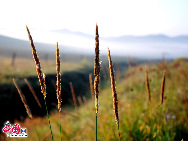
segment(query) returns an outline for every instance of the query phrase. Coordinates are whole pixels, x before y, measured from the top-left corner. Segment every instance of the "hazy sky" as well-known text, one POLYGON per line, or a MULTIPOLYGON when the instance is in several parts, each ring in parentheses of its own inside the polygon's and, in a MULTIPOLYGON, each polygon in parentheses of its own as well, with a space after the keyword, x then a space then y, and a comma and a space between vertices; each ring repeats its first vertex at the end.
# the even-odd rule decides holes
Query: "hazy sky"
POLYGON ((133 35, 161 34, 165 34, 171 36, 175 36, 183 34, 188 35, 188 0, 120 0, 113 1, 107 0, 97 0, 93 1, 89 0, 48 0, 34 0, 30 1, 24 0, 2 0, 0 3, 0 34, 12 36, 16 36, 22 38, 25 34, 25 24, 31 29, 41 31, 46 31, 65 28, 74 31, 80 31, 89 34, 93 35, 95 32, 95 26, 96 22, 98 23, 100 36, 110 36, 133 35))

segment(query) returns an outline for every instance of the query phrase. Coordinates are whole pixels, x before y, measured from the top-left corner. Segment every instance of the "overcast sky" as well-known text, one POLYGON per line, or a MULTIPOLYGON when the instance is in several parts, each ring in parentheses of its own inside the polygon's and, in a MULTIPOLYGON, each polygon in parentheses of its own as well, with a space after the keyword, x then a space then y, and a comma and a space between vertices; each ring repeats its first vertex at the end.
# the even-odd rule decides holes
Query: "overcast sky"
POLYGON ((80 31, 89 34, 93 35, 95 30, 95 26, 96 22, 98 23, 100 32, 100 36, 110 36, 133 35, 163 34, 171 36, 184 35, 188 35, 188 1, 186 0, 118 0, 114 1, 106 0, 93 0, 95 1, 87 0, 48 0, 34 0, 30 1, 24 0, 2 0, 0 3, 0 34, 5 34, 11 36, 22 36, 21 30, 25 31, 25 24, 31 29, 45 31, 61 29, 65 28, 74 31, 80 31), (17 30, 20 30, 19 34, 17 30))

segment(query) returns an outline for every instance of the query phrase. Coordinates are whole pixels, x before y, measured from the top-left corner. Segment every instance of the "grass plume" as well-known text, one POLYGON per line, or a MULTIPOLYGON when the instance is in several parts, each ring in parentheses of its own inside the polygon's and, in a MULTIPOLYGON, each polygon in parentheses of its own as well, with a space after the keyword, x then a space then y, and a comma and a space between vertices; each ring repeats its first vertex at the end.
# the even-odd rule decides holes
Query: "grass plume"
POLYGON ((75 95, 73 86, 72 82, 68 83, 70 84, 70 87, 72 95, 75 108, 75 109, 79 109, 78 108, 75 95))
POLYGON ((57 76, 55 77, 57 77, 56 86, 56 91, 58 103, 58 109, 60 114, 61 110, 61 81, 60 66, 60 57, 58 44, 57 42, 56 49, 56 72, 57 76))
POLYGON ((41 103, 40 105, 39 99, 38 99, 34 90, 29 81, 25 78, 24 80, 28 86, 35 99, 35 100, 40 108, 42 108, 41 103))
POLYGON ((37 73, 39 81, 41 88, 42 94, 43 92, 44 100, 46 97, 46 91, 45 78, 44 73, 43 75, 40 63, 38 55, 37 57, 37 52, 35 47, 31 34, 30 36, 30 32, 27 26, 26 27, 26 28, 28 35, 30 43, 32 50, 33 57, 35 62, 36 68, 37 73))
POLYGON ((119 124, 119 120, 118 105, 118 101, 117 97, 116 84, 114 72, 114 70, 111 57, 109 47, 108 49, 108 53, 109 67, 110 71, 111 85, 112 92, 113 102, 113 108, 115 116, 115 120, 118 126, 119 137, 119 141, 120 139, 119 124))
POLYGON ((16 87, 19 94, 24 105, 26 109, 26 111, 29 117, 32 119, 32 114, 28 104, 27 103, 27 102, 24 95, 23 94, 20 88, 16 82, 14 78, 13 81, 13 82, 15 86, 16 87))
POLYGON ((113 100, 113 106, 115 117, 116 123, 119 124, 119 120, 118 107, 118 102, 116 88, 116 83, 115 79, 114 70, 112 62, 109 47, 108 49, 108 53, 109 67, 110 71, 111 85, 113 100))
MULTIPOLYGON (((32 118, 32 114, 28 104, 27 103, 27 102, 24 95, 21 90, 17 83, 16 82, 14 78, 13 77, 13 82, 15 86, 16 87, 19 94, 24 105, 26 109, 26 111, 28 115, 31 119, 34 127, 39 141, 40 141, 39 135, 33 120, 32 118)), ((29 82, 26 80, 28 79, 25 79, 26 82, 28 82, 27 84, 29 84, 29 82)), ((29 86, 31 85, 27 85, 29 86)))
POLYGON ((94 80, 94 84, 95 100, 96 116, 96 141, 97 141, 97 117, 99 105, 98 95, 99 93, 99 86, 100 72, 100 68, 101 64, 100 66, 99 53, 99 38, 98 29, 98 25, 96 24, 95 40, 95 54, 94 69, 94 78, 95 76, 94 80))
POLYGON ((146 88, 148 92, 148 96, 149 102, 151 102, 151 98, 150 89, 148 77, 148 73, 147 68, 145 65, 145 70, 146 84, 146 88))
POLYGON ((161 104, 162 106, 164 99, 164 92, 165 84, 165 80, 166 70, 164 70, 162 82, 161 87, 161 95, 160 93, 161 104))
POLYGON ((53 141, 53 135, 51 125, 49 116, 48 111, 46 100, 46 90, 45 77, 44 72, 42 75, 42 70, 40 65, 39 56, 38 58, 36 50, 31 34, 30 36, 30 32, 27 26, 26 27, 26 28, 28 35, 30 43, 32 50, 33 57, 36 65, 36 69, 39 81, 41 87, 41 91, 44 97, 45 105, 48 118, 48 120, 50 128, 52 139, 52 141, 53 141))
POLYGON ((56 48, 56 72, 57 76, 55 77, 57 77, 56 86, 56 92, 58 103, 59 117, 60 131, 61 141, 62 141, 61 127, 61 123, 60 120, 61 122, 60 118, 61 106, 61 80, 60 65, 60 57, 58 43, 57 41, 56 48))
POLYGON ((100 71, 100 67, 99 52, 99 36, 98 31, 98 27, 96 24, 96 28, 95 43, 95 56, 94 71, 94 77, 95 75, 94 84, 95 100, 96 113, 98 113, 98 108, 99 102, 98 98, 99 90, 99 85, 100 71))

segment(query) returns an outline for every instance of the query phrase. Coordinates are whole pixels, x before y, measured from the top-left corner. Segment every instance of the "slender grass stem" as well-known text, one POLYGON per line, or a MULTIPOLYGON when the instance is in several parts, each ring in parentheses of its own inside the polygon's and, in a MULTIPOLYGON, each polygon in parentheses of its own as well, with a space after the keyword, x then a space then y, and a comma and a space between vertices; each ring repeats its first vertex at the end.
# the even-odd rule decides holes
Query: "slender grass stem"
POLYGON ((97 141, 97 111, 96 113, 96 141, 97 141))
POLYGON ((53 135, 51 125, 49 116, 47 107, 46 100, 45 98, 45 105, 48 118, 50 128, 52 137, 52 141, 53 141, 53 135))
POLYGON ((95 56, 94 71, 94 76, 95 76, 94 80, 94 84, 95 100, 96 116, 96 141, 97 141, 97 115, 99 107, 99 102, 98 98, 99 90, 99 84, 100 74, 100 70, 101 64, 99 58, 99 50, 100 52, 99 47, 99 40, 98 27, 96 23, 96 27, 95 42, 95 56))
POLYGON ((118 125, 119 138, 119 141, 121 141, 120 133, 119 126, 119 121, 117 125, 118 125))
POLYGON ((34 127, 39 141, 40 141, 39 135, 35 125, 33 119, 31 119, 34 127))
POLYGON ((60 115, 60 111, 59 114, 59 118, 60 130, 61 141, 62 141, 62 139, 61 128, 60 115))

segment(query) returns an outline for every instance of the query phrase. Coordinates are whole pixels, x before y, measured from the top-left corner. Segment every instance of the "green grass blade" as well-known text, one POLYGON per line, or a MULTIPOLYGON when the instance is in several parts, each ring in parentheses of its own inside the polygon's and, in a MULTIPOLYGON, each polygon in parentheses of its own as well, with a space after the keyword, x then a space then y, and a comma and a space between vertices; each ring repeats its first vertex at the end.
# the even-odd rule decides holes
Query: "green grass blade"
POLYGON ((62 139, 61 128, 60 115, 60 111, 59 114, 59 118, 60 130, 61 141, 62 141, 62 139))
POLYGON ((50 129, 52 137, 52 141, 53 141, 53 135, 51 125, 49 116, 47 107, 46 100, 45 98, 45 102, 46 110, 48 118, 50 129))
POLYGON ((31 119, 35 129, 38 139, 40 141, 39 135, 35 125, 33 119, 31 119))

